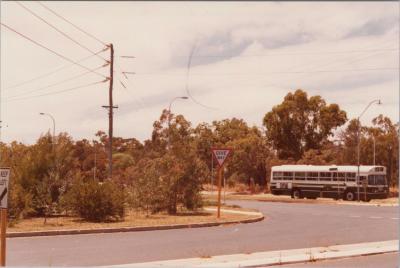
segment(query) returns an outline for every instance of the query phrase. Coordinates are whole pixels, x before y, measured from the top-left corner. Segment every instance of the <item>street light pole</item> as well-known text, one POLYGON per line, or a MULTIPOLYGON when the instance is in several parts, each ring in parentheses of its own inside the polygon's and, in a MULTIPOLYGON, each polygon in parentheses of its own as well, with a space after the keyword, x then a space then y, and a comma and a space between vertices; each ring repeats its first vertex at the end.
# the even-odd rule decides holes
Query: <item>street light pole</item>
POLYGON ((373 163, 374 167, 376 164, 376 160, 375 162, 376 156, 376 145, 375 136, 373 136, 373 163))
POLYGON ((53 150, 54 152, 55 136, 55 121, 54 117, 50 114, 41 112, 40 115, 44 115, 48 116, 52 119, 53 125, 53 129, 52 142, 53 150))
POLYGON ((359 186, 360 180, 360 136, 361 126, 360 119, 362 116, 366 111, 373 103, 377 103, 379 106, 381 103, 382 102, 378 99, 379 100, 374 100, 370 102, 358 117, 357 120, 358 124, 357 133, 357 195, 358 203, 360 200, 360 184, 359 186))
MULTIPOLYGON (((170 101, 168 111, 168 131, 170 131, 171 112, 171 107, 174 101, 178 99, 182 99, 185 100, 189 98, 186 96, 178 96, 180 97, 176 97, 170 101)), ((168 133, 168 147, 170 147, 170 133, 168 133)))

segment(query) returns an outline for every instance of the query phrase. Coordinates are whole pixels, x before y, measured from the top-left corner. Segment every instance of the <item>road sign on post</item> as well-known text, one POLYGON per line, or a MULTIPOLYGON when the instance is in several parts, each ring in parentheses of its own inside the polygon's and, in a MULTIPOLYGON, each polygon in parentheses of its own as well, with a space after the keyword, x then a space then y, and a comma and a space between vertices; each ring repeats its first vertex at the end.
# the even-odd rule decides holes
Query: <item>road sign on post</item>
POLYGON ((0 242, 1 242, 0 255, 0 266, 5 266, 6 262, 6 238, 7 216, 7 209, 8 201, 7 203, 8 195, 8 188, 10 173, 10 168, 0 168, 0 194, 1 224, 0 233, 1 237, 0 242))
POLYGON ((212 148, 213 155, 217 162, 219 167, 218 170, 218 200, 217 217, 220 218, 221 196, 221 185, 223 170, 223 165, 228 156, 231 152, 232 150, 228 148, 212 148))

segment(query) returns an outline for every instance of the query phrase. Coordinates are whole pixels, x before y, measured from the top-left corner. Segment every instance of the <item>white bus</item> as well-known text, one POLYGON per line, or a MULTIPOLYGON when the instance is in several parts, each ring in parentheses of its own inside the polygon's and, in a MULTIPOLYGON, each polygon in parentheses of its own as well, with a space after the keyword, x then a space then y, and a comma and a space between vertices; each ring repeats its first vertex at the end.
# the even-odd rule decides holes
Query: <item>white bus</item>
POLYGON ((338 166, 334 165, 328 166, 306 165, 283 165, 272 167, 271 172, 270 189, 272 194, 279 195, 290 195, 294 198, 309 198, 314 199, 318 197, 326 197, 351 201, 358 200, 369 201, 372 199, 380 199, 387 198, 388 194, 388 186, 386 178, 386 168, 383 166, 360 166, 359 169, 360 180, 357 179, 358 170, 358 166, 338 166))

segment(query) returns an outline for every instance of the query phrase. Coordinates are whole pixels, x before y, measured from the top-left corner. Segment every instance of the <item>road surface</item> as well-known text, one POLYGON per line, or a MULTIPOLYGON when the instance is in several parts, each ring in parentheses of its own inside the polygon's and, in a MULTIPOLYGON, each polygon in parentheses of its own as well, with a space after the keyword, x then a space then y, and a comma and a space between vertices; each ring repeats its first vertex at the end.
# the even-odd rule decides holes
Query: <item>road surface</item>
POLYGON ((247 201, 231 201, 243 207, 259 209, 265 216, 266 220, 256 223, 204 228, 123 233, 72 235, 48 237, 14 238, 8 239, 7 244, 8 255, 7 264, 22 266, 84 266, 107 265, 196 257, 205 257, 209 256, 289 249, 380 241, 398 239, 398 207, 386 207, 320 204, 274 203, 247 201))

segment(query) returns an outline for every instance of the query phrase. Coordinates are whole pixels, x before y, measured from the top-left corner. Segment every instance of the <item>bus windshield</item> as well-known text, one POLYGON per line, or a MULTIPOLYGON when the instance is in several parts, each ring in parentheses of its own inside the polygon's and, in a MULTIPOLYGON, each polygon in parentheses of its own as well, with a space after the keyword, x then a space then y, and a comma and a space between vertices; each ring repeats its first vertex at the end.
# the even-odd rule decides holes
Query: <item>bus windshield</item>
POLYGON ((386 185, 386 180, 385 175, 369 175, 368 178, 368 184, 371 185, 386 185))

